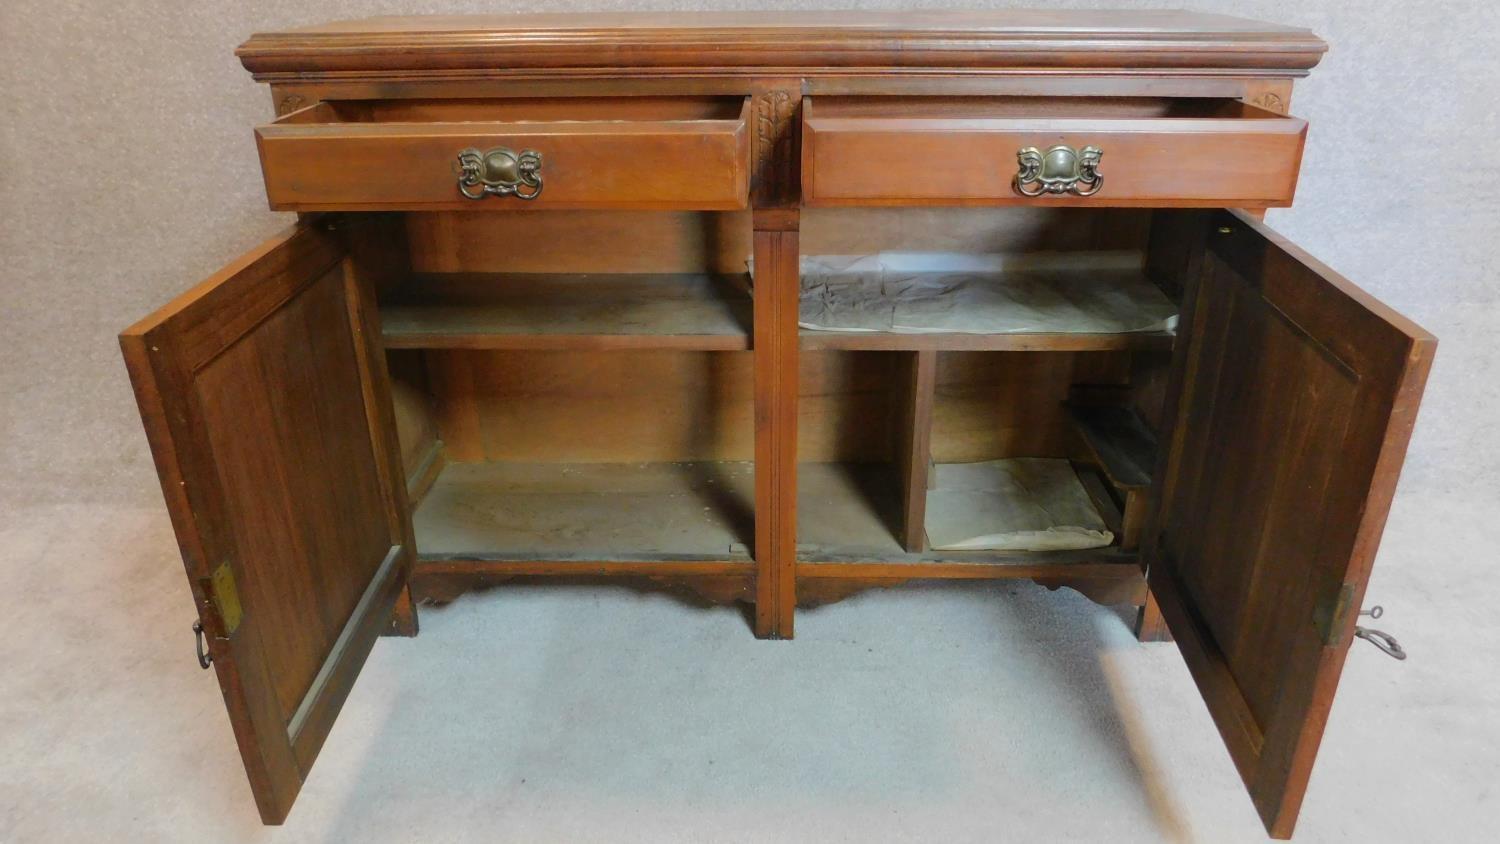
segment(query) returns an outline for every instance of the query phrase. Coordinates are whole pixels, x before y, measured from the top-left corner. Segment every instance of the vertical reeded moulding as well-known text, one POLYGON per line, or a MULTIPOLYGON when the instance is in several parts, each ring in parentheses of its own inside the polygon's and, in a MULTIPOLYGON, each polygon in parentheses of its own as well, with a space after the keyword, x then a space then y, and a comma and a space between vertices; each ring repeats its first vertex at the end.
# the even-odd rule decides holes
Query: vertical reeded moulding
POLYGON ((796 467, 797 447, 799 238, 797 209, 754 211, 755 499, 755 557, 757 561, 756 635, 762 638, 791 639, 793 634, 793 614, 796 603, 796 467))

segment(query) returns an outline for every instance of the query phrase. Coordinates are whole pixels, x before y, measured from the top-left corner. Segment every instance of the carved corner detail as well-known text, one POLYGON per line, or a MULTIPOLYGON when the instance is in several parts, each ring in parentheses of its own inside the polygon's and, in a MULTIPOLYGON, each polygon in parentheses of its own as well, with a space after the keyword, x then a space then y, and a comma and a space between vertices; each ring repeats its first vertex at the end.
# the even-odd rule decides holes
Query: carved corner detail
POLYGON ((1285 113, 1286 108, 1285 103, 1280 95, 1274 92, 1269 91, 1265 91, 1249 100, 1250 104, 1266 110, 1278 113, 1285 113))
POLYGON ((303 108, 307 105, 307 100, 304 95, 296 93, 290 93, 278 99, 276 106, 276 115, 280 117, 303 108))

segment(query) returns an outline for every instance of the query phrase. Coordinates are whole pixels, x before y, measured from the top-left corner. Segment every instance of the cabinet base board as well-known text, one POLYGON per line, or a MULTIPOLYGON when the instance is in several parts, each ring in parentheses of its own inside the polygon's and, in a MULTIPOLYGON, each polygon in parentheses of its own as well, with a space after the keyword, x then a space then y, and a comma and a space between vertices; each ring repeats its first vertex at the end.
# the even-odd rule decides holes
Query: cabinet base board
POLYGON ((891 588, 911 583, 989 579, 1028 579, 1053 591, 1064 587, 1071 588, 1098 604, 1107 606, 1128 604, 1139 606, 1146 600, 1147 590, 1144 578, 1136 568, 1134 574, 1093 576, 1086 572, 1054 576, 1038 576, 1034 573, 1019 572, 992 575, 987 578, 972 576, 889 575, 855 576, 828 575, 807 576, 800 573, 808 566, 799 566, 797 605, 800 610, 832 604, 867 590, 891 588))
POLYGON ((422 604, 447 604, 469 591, 481 591, 503 585, 548 584, 579 585, 618 585, 642 591, 661 591, 697 598, 696 603, 714 605, 754 602, 754 563, 743 561, 671 560, 453 560, 420 559, 414 568, 411 583, 413 598, 422 604))

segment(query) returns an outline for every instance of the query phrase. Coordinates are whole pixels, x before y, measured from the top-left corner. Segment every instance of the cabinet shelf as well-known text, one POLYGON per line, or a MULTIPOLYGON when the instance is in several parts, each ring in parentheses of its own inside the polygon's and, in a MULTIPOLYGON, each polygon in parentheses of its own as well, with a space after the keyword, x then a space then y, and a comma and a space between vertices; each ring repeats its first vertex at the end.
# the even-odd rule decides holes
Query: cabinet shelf
POLYGON ((804 267, 800 308, 800 346, 807 349, 942 351, 1089 351, 1170 349, 1174 339, 1176 306, 1140 271, 1138 258, 1112 253, 1095 256, 876 255, 855 260, 811 258, 804 267))
POLYGON ((803 328, 800 332, 800 348, 810 350, 881 351, 1022 351, 1077 352, 1125 350, 1133 351, 1170 350, 1176 336, 1171 332, 990 334, 938 333, 853 332, 829 331, 803 328))
POLYGON ((748 462, 624 463, 544 463, 490 462, 447 464, 412 516, 420 564, 473 562, 495 571, 506 569, 525 574, 686 573, 697 564, 708 566, 700 573, 722 573, 724 562, 751 565, 748 550, 753 533, 753 465, 748 462))
POLYGON ((430 349, 597 350, 617 349, 744 350, 751 348, 751 302, 745 276, 697 274, 489 274, 449 273, 417 275, 381 300, 382 332, 386 348, 430 349))

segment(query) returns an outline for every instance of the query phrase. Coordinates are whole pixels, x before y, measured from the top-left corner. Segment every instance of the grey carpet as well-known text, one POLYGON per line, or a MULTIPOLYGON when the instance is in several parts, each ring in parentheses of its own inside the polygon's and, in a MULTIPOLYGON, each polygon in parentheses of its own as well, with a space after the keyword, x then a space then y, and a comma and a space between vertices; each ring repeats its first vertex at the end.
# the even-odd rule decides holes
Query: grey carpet
MULTIPOLYGON (((1005 841, 1263 842, 1260 824, 1173 645, 1137 645, 1119 612, 1028 584, 898 589, 872 593, 799 616, 796 642, 757 642, 735 610, 691 608, 667 596, 604 588, 527 588, 490 591, 423 614, 419 639, 380 641, 284 828, 260 826, 213 678, 192 660, 190 600, 162 510, 64 507, 11 511, 0 529, 0 620, 0 841, 1005 841)), ((1359 642, 1351 656, 1296 841, 1482 841, 1481 818, 1500 816, 1500 683, 1493 546, 1483 535, 1495 502, 1432 496, 1398 499, 1371 594, 1389 610, 1379 624, 1399 636, 1413 657, 1398 664, 1359 642)))

